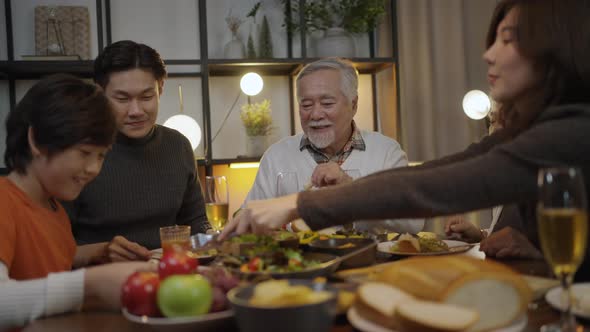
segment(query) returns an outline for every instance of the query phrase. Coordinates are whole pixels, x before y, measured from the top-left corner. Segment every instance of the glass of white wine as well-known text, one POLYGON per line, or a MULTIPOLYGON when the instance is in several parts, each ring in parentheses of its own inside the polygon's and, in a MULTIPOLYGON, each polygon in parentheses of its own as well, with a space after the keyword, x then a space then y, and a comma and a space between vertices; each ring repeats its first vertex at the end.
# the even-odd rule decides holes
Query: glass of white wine
POLYGON ((575 273, 584 258, 586 249, 588 229, 587 220, 587 201, 583 178, 580 170, 573 167, 544 168, 539 171, 538 180, 539 192, 537 210, 538 228, 541 245, 545 258, 555 274, 561 280, 563 309, 560 322, 556 324, 546 325, 540 330, 546 332, 560 331, 565 332, 576 331, 576 321, 571 311, 572 303, 572 296, 570 287, 575 273))
POLYGON ((227 181, 225 176, 206 176, 205 188, 205 200, 206 214, 209 222, 212 228, 215 232, 220 232, 227 223, 228 217, 229 198, 227 181))

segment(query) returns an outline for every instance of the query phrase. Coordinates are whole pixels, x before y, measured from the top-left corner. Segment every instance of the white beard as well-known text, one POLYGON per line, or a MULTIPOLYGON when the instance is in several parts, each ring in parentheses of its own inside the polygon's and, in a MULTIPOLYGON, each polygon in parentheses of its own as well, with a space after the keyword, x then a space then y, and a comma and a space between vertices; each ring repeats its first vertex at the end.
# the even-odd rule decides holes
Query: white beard
POLYGON ((308 134, 308 138, 315 147, 319 149, 323 149, 329 146, 334 142, 335 138, 335 134, 333 129, 330 130, 324 133, 317 133, 313 132, 313 129, 310 129, 308 134))

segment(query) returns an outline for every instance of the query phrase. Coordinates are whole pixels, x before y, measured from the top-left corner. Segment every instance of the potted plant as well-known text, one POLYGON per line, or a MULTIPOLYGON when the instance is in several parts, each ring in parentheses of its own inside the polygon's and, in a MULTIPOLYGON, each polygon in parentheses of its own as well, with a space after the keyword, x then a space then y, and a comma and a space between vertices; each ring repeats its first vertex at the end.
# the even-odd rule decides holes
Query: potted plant
POLYGON ((249 103, 242 106, 241 109, 240 117, 245 128, 248 139, 246 143, 247 156, 261 156, 267 148, 268 142, 268 137, 272 131, 271 102, 267 99, 265 99, 258 103, 249 103))
POLYGON ((317 44, 317 56, 324 56, 337 55, 349 57, 355 57, 354 42, 348 33, 363 33, 373 31, 382 15, 385 14, 385 0, 307 0, 301 8, 297 0, 285 1, 285 26, 291 32, 300 31, 304 33, 312 33, 321 30, 324 34, 323 42, 317 44), (304 18, 302 23, 299 18, 302 11, 304 18))

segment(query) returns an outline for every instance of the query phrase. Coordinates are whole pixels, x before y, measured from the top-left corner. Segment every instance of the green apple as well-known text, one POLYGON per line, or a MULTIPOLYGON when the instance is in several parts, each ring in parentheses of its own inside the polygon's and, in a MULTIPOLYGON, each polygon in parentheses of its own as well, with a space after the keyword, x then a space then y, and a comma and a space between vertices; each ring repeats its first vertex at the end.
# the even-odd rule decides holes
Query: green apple
POLYGON ((167 317, 176 317, 197 316, 208 312, 212 304, 213 298, 212 288, 208 280, 204 277, 198 274, 190 275, 175 275, 165 278, 160 284, 157 296, 157 303, 163 315, 167 317))

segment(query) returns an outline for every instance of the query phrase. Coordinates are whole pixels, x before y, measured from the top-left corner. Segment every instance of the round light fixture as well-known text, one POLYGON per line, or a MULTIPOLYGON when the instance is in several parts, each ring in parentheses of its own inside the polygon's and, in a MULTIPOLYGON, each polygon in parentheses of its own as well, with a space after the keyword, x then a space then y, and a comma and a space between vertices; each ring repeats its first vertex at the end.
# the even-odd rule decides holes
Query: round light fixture
POLYGON ((252 72, 246 74, 241 78, 240 83, 240 88, 245 94, 250 96, 254 96, 261 92, 263 85, 263 79, 259 74, 252 72))
POLYGON ((201 129, 199 125, 192 117, 182 114, 178 114, 169 118, 165 121, 163 125, 169 128, 174 129, 178 131, 186 137, 189 141, 193 150, 196 150, 199 145, 201 141, 201 129))
POLYGON ((476 120, 482 119, 487 116, 487 115, 491 109, 491 101, 487 94, 482 91, 478 90, 472 90, 467 92, 463 99, 462 103, 463 109, 466 115, 470 118, 476 120))

